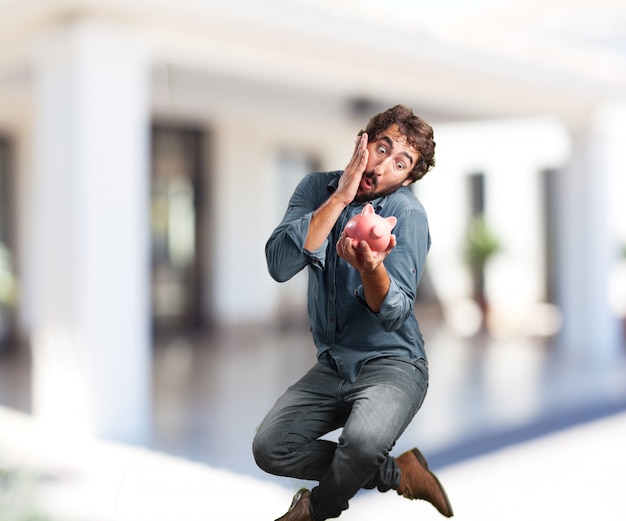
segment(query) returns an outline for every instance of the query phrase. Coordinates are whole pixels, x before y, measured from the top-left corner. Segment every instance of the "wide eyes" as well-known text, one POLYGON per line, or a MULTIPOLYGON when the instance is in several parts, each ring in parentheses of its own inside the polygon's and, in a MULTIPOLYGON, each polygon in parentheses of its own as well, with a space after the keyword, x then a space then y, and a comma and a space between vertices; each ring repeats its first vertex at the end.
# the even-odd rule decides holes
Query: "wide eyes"
MULTIPOLYGON (((377 146, 377 150, 379 154, 383 155, 387 154, 387 148, 385 145, 381 144, 377 146)), ((400 161, 399 161, 395 163, 395 165, 396 169, 401 170, 405 168, 406 166, 404 162, 400 161)))

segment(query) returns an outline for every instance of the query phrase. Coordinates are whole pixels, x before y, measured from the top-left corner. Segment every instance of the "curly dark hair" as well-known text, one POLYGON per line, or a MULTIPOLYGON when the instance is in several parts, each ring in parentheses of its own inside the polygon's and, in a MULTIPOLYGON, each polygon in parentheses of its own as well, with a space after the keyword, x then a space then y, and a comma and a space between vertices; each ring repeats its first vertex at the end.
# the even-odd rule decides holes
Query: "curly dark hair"
POLYGON ((401 133, 405 136, 409 144, 419 151, 419 159, 408 176, 412 183, 422 178, 430 170, 434 167, 435 163, 434 155, 435 149, 434 133, 432 127, 413 113, 411 109, 402 105, 397 105, 371 118, 366 128, 358 134, 367 133, 369 142, 375 141, 381 133, 394 124, 398 125, 401 133))

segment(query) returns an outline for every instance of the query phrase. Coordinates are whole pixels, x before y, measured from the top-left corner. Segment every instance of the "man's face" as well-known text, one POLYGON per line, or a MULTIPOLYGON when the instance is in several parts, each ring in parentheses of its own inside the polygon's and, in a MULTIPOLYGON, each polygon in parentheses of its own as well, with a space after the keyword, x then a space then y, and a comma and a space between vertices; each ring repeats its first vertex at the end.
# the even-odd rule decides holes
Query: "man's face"
POLYGON ((408 177, 409 173, 415 165, 419 158, 419 151, 408 144, 404 135, 402 135, 397 124, 393 124, 380 134, 376 140, 368 143, 367 148, 369 153, 368 160, 355 200, 359 202, 366 202, 394 192, 402 186, 407 186, 411 181, 408 177))

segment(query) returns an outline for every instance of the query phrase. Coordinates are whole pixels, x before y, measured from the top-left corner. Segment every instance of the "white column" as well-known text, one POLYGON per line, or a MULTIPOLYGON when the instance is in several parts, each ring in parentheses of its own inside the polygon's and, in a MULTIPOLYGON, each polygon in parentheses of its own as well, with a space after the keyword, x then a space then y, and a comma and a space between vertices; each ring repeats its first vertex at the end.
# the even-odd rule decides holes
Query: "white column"
POLYGON ((607 112, 603 109, 597 109, 589 118, 585 127, 572 130, 572 156, 569 166, 560 172, 557 185, 559 230, 556 240, 559 303, 564 313, 564 326, 561 337, 562 348, 572 355, 596 363, 611 363, 620 353, 619 323, 609 304, 609 274, 616 260, 615 239, 612 235, 609 217, 609 202, 611 171, 617 145, 621 147, 621 141, 610 139, 612 128, 608 125, 607 112))
POLYGON ((617 250, 618 259, 610 272, 609 289, 611 297, 611 309, 622 320, 622 342, 626 344, 626 206, 624 202, 624 194, 626 194, 626 150, 623 144, 626 133, 626 100, 619 103, 613 103, 603 109, 601 115, 605 123, 605 141, 607 148, 607 154, 609 181, 609 198, 608 205, 611 236, 617 250))
POLYGON ((236 117, 220 123, 216 133, 215 154, 215 170, 219 173, 211 184, 213 194, 213 214, 222 224, 212 229, 213 239, 209 244, 214 265, 213 275, 218 274, 211 285, 213 293, 211 305, 218 323, 229 325, 240 323, 261 323, 271 318, 273 310, 272 302, 268 300, 274 283, 267 272, 264 250, 265 243, 276 223, 274 215, 275 206, 270 202, 276 191, 270 166, 268 147, 261 132, 257 132, 254 126, 236 117), (246 148, 246 154, 241 153, 242 143, 246 148))
POLYGON ((33 264, 33 413, 54 422, 55 426, 114 440, 137 443, 145 441, 150 427, 151 345, 149 326, 148 116, 148 62, 139 44, 123 31, 96 22, 76 22, 47 36, 37 47, 35 92, 34 187, 32 218, 35 258, 33 264))

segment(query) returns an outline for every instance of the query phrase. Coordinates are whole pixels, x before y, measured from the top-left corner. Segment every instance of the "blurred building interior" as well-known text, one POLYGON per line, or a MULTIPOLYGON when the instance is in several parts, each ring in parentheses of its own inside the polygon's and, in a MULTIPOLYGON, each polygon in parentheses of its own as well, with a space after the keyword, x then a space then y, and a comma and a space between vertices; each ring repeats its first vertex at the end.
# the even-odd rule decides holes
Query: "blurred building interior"
POLYGON ((342 169, 348 161, 358 132, 372 115, 398 102, 409 106, 435 127, 438 166, 414 187, 429 213, 433 243, 416 311, 432 347, 434 399, 418 426, 433 451, 462 444, 480 423, 509 428, 543 420, 565 403, 583 415, 624 405, 624 380, 626 309, 626 150, 626 3, 619 0, 482 0, 470 3, 385 0, 232 0, 228 1, 0 0, 0 402, 76 431, 121 442, 148 444, 244 472, 253 471, 217 445, 228 440, 243 452, 255 422, 286 382, 305 370, 314 355, 306 333, 305 273, 279 286, 265 272, 264 245, 298 180, 309 171, 342 169), (243 421, 241 440, 234 439, 234 410, 243 421), (468 411, 447 424, 445 410, 468 411), (486 408, 466 408, 470 397, 486 408))

